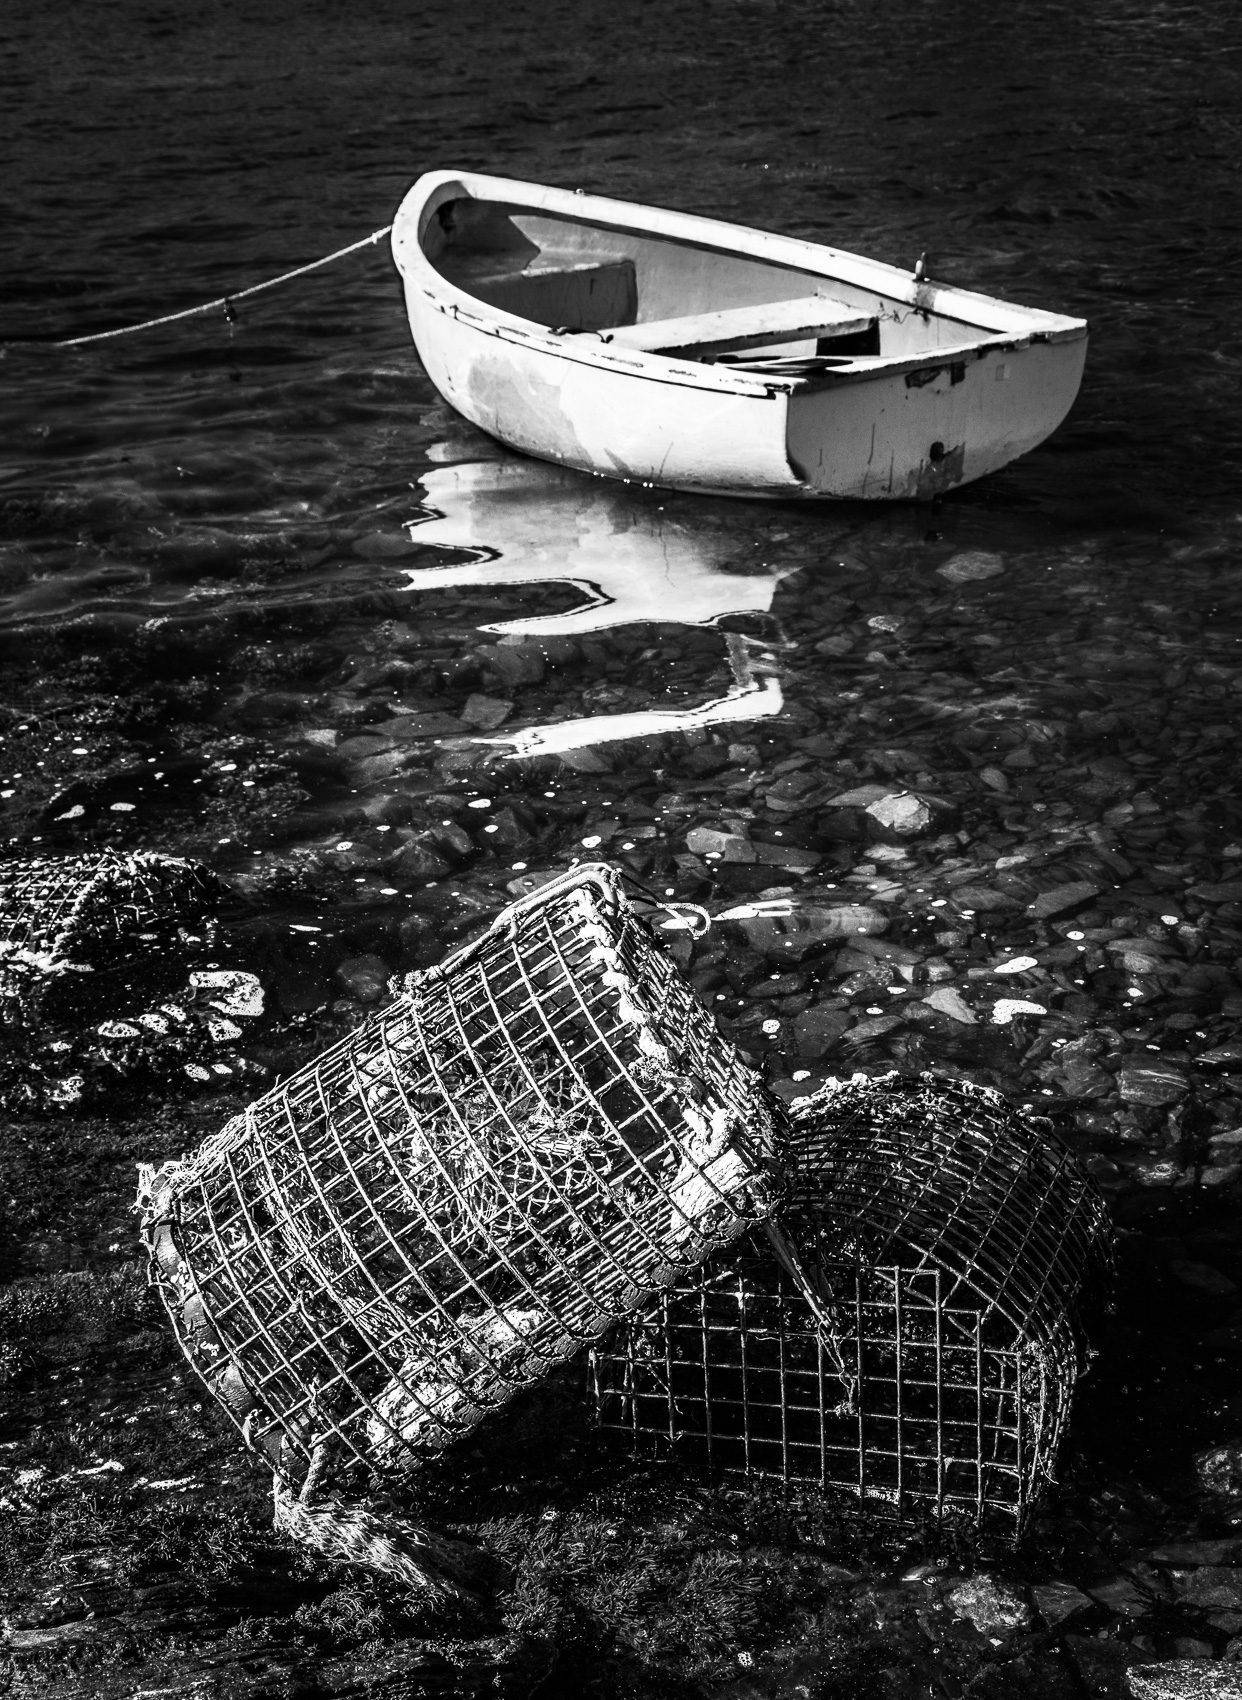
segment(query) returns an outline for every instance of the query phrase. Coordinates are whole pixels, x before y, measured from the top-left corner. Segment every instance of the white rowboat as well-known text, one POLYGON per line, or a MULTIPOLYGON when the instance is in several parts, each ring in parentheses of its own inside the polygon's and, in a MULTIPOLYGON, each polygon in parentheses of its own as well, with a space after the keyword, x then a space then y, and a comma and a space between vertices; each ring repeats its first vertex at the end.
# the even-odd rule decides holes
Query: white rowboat
POLYGON ((889 265, 821 245, 705 218, 463 171, 436 171, 420 177, 399 207, 391 236, 416 348, 429 379, 450 405, 480 428, 518 450, 583 471, 674 488, 741 496, 887 499, 928 498, 993 472, 1040 444, 1066 416, 1080 385, 1088 336, 1085 322, 928 281, 889 265))

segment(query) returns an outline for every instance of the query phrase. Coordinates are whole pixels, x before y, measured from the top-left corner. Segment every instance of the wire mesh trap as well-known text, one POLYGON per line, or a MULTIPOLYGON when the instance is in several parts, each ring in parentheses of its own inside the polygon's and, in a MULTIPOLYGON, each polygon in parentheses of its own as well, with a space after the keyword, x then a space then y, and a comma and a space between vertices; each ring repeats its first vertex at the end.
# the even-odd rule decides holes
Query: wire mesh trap
POLYGON ((405 984, 403 995, 354 1034, 256 1103, 185 1161, 142 1173, 140 1196, 152 1270, 186 1354, 253 1446, 291 1483, 407 1469, 422 1452, 442 1447, 774 1209, 780 1109, 721 1035, 611 869, 597 864, 561 877, 506 909, 479 938, 405 984))
POLYGON ((1099 1194, 1064 1147, 988 1089, 932 1075, 906 1082, 895 1077, 830 1085, 794 1111, 792 1198, 770 1233, 750 1236, 732 1259, 695 1275, 592 1353, 592 1379, 599 1421, 633 1436, 696 1446, 713 1467, 808 1481, 855 1496, 873 1514, 904 1521, 935 1520, 1017 1538, 1050 1479, 1087 1349, 1084 1320, 1107 1277, 1111 1255, 1106 1214, 1099 1194))
POLYGON ((221 889, 206 871, 191 861, 156 854, 104 852, 78 856, 0 862, 0 1025, 32 1028, 47 1022, 67 1022, 123 1001, 137 978, 147 995, 156 986, 182 981, 189 953, 207 942, 221 889))

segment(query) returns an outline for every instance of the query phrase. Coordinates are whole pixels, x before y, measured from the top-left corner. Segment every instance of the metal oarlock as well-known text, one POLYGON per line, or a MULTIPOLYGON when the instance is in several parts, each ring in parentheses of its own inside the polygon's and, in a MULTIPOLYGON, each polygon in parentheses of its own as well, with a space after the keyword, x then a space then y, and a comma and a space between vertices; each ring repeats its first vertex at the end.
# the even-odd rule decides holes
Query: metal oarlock
POLYGON ((793 1195, 778 1221, 686 1281, 593 1352, 593 1384, 600 1422, 639 1437, 677 1442, 720 1468, 808 1481, 853 1495, 873 1512, 906 1521, 935 1518, 1017 1538, 1052 1476, 1075 1385, 1087 1359, 1085 1320, 1111 1266, 1108 1220, 1096 1189, 1059 1141, 990 1090, 944 1077, 865 1079, 831 1084, 794 1109, 793 1195))
POLYGON ((142 1174, 140 1199, 152 1271, 184 1350, 215 1396, 287 1484, 339 1480, 362 1471, 398 1471, 468 1432, 485 1416, 772 1212, 777 1202, 781 1108, 719 1032, 612 868, 593 864, 556 879, 502 912, 485 932, 430 972, 410 977, 399 1000, 238 1117, 190 1157, 142 1174))

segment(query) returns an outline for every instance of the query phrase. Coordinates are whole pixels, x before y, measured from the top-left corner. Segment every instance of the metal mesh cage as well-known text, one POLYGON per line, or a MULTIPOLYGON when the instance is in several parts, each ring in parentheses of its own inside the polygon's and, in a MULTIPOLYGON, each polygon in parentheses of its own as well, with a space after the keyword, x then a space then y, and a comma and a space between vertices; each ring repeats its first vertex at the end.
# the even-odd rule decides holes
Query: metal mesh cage
POLYGON ((471 1429, 482 1417, 773 1210, 779 1108, 719 1032, 610 869, 593 865, 556 880, 504 912, 481 937, 406 985, 406 995, 236 1119, 189 1159, 143 1175, 141 1195, 153 1272, 188 1356, 255 1446, 291 1481, 309 1467, 399 1469, 471 1429))
POLYGON ((114 1004, 130 976, 139 975, 147 988, 172 976, 185 961, 188 932, 201 935, 211 927, 212 900, 220 890, 209 874, 192 862, 159 854, 104 852, 77 856, 0 862, 0 1023, 30 1027, 42 1022, 69 1020, 107 999, 114 1004))
POLYGON ((857 1495, 872 1511, 904 1520, 951 1520, 1016 1538, 1050 1479, 1086 1351, 1083 1316, 1109 1268, 1108 1224, 1099 1195, 1065 1149, 989 1090, 942 1078, 865 1080, 830 1086, 794 1111, 794 1197, 769 1235, 751 1237, 732 1261, 690 1279, 593 1353, 593 1386, 603 1425, 700 1446, 713 1466, 805 1480, 857 1495))

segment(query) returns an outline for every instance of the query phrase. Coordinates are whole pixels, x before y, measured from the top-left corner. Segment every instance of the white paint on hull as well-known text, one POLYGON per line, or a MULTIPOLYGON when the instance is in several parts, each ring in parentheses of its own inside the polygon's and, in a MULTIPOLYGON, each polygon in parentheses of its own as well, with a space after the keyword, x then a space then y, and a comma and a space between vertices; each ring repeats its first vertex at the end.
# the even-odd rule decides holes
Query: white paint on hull
POLYGON ((468 420, 514 448, 578 470, 663 486, 731 495, 887 499, 931 496, 992 472, 1042 442, 1069 412, 1081 379, 1087 336, 1083 322, 924 282, 879 262, 818 245, 700 218, 471 173, 437 172, 418 180, 398 211, 392 239, 415 343, 431 383, 468 420), (614 342, 610 333, 683 314, 688 328, 696 316, 808 296, 812 287, 877 323, 879 350, 816 360, 817 344, 780 344, 751 354, 752 370, 614 342), (560 300, 576 320, 595 311, 599 323, 569 330, 548 317, 560 300))

